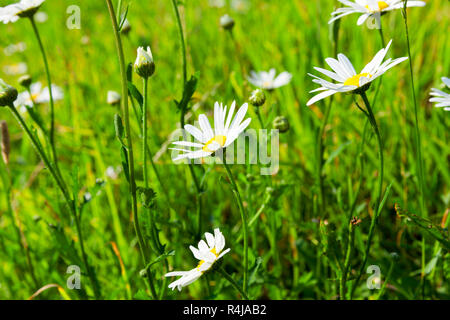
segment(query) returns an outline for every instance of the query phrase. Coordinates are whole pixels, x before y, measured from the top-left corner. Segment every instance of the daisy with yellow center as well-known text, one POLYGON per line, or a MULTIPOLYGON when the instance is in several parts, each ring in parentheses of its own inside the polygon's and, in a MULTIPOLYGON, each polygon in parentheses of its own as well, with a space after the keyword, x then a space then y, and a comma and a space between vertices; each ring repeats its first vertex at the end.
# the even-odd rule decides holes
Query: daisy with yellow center
MULTIPOLYGON (((335 21, 343 17, 354 13, 358 13, 362 14, 357 21, 357 25, 362 25, 368 18, 373 16, 377 14, 383 14, 396 9, 402 9, 404 5, 404 0, 386 0, 382 1, 374 0, 357 0, 353 1, 347 0, 337 0, 345 6, 340 8, 330 14, 334 17, 329 21, 330 24, 335 21)), ((427 4, 423 1, 407 1, 407 7, 422 7, 427 4)))
POLYGON ((190 249, 195 257, 199 262, 196 268, 188 271, 178 271, 167 273, 164 277, 181 276, 179 279, 169 284, 169 288, 173 290, 176 288, 180 291, 184 287, 192 283, 201 277, 206 272, 210 270, 217 261, 230 251, 230 249, 223 250, 225 246, 225 238, 218 228, 214 230, 214 235, 210 233, 205 233, 206 242, 202 239, 198 244, 198 249, 190 245, 190 249))
POLYGON ((250 76, 248 77, 248 81, 255 86, 262 89, 271 90, 281 87, 288 84, 292 80, 292 75, 288 72, 283 72, 276 77, 276 70, 272 68, 269 72, 263 71, 257 73, 253 71, 250 72, 250 76))
MULTIPOLYGON (((48 103, 50 102, 50 93, 48 87, 43 88, 41 83, 38 82, 31 85, 28 91, 21 92, 18 96, 17 100, 14 103, 15 106, 21 108, 21 110, 26 110, 25 107, 33 107, 33 105, 48 103)), ((52 84, 52 89, 53 97, 54 101, 61 100, 65 97, 62 89, 58 86, 52 84)))
POLYGON ((172 144, 179 146, 190 148, 195 148, 195 150, 179 148, 171 148, 171 150, 181 151, 183 153, 172 159, 174 162, 185 158, 192 159, 208 157, 219 150, 227 147, 232 144, 247 127, 252 120, 249 118, 243 121, 249 105, 246 103, 238 110, 233 120, 234 111, 237 104, 233 101, 227 116, 227 107, 216 102, 214 109, 214 128, 213 130, 206 115, 201 114, 198 120, 200 128, 188 124, 183 128, 199 142, 181 141, 177 141, 172 144))
POLYGON ((395 60, 389 59, 383 62, 393 40, 391 40, 386 48, 381 49, 375 56, 370 63, 367 64, 360 73, 356 73, 355 69, 350 61, 345 55, 341 54, 338 55, 338 60, 331 58, 326 59, 327 64, 332 68, 334 72, 321 68, 315 67, 316 70, 336 81, 336 83, 333 83, 311 74, 308 74, 313 77, 313 82, 321 85, 321 87, 310 92, 321 92, 307 102, 308 107, 309 106, 321 100, 338 92, 351 92, 355 93, 368 87, 369 84, 388 70, 398 64, 409 58, 405 57, 394 59, 395 60))

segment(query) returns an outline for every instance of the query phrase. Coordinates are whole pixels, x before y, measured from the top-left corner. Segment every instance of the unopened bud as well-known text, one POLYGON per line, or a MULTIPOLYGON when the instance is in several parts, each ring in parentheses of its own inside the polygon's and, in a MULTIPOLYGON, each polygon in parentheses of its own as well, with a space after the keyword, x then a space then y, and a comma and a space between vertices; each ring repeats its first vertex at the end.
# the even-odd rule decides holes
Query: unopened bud
POLYGON ((265 104, 266 98, 264 91, 260 89, 257 89, 253 91, 249 99, 249 101, 253 106, 258 107, 259 107, 265 104))
POLYGON ((107 94, 107 103, 112 106, 119 105, 121 101, 121 95, 115 91, 108 91, 107 94))
POLYGON ((1 121, 0 124, 1 139, 1 143, 0 144, 2 157, 5 164, 7 165, 9 164, 10 146, 10 139, 8 127, 6 121, 1 121))
POLYGON ((1 78, 0 81, 0 107, 10 106, 17 98, 18 94, 17 90, 13 87, 4 82, 1 78))
POLYGON ((147 271, 146 269, 142 269, 141 271, 140 269, 139 275, 140 277, 145 278, 147 277, 147 271))
POLYGON ((155 65, 150 47, 147 47, 147 48, 146 52, 143 47, 139 47, 137 51, 137 58, 134 65, 135 72, 141 77, 144 78, 148 78, 152 76, 154 74, 155 70, 155 65))
POLYGON ((273 120, 273 126, 276 130, 277 128, 281 133, 285 133, 286 132, 290 129, 290 125, 288 120, 286 117, 282 116, 279 116, 273 120))
POLYGON ((24 75, 19 78, 18 81, 21 86, 25 88, 29 88, 32 82, 32 80, 31 76, 27 74, 28 75, 24 75))
POLYGON ((233 18, 231 18, 227 13, 220 18, 220 23, 221 27, 225 29, 226 30, 232 30, 233 26, 234 28, 235 22, 233 18))
POLYGON ((131 25, 128 20, 129 19, 125 19, 125 21, 124 21, 121 29, 121 33, 125 35, 126 37, 128 34, 131 30, 131 25))

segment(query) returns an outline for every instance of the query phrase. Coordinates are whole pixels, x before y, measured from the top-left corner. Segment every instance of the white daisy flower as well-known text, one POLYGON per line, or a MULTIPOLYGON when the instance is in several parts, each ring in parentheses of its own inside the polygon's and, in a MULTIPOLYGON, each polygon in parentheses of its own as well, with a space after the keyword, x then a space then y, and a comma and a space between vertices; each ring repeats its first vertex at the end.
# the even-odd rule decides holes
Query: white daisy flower
POLYGON ((257 73, 253 71, 250 72, 250 76, 248 77, 248 81, 255 86, 264 89, 269 90, 273 90, 288 84, 292 80, 292 75, 288 72, 283 72, 276 77, 276 70, 272 68, 269 72, 262 71, 257 73))
POLYGON ((116 105, 120 104, 121 100, 121 96, 118 92, 110 90, 107 93, 107 103, 111 105, 116 105))
MULTIPOLYGON (((346 6, 338 9, 330 14, 334 17, 329 21, 329 24, 343 17, 353 13, 362 13, 357 22, 357 26, 363 24, 368 18, 373 16, 377 14, 383 14, 393 10, 403 8, 404 4, 404 0, 387 0, 383 1, 373 0, 357 0, 353 1, 345 0, 337 0, 346 6)), ((407 1, 407 7, 422 7, 426 5, 426 3, 422 1, 407 1)))
POLYGON ((3 7, 0 7, 0 22, 3 22, 4 24, 16 22, 19 18, 24 17, 29 17, 33 16, 45 1, 46 0, 20 0, 20 2, 3 7))
POLYGON ((232 144, 247 127, 251 121, 251 117, 243 121, 248 108, 248 103, 243 104, 232 121, 234 111, 237 102, 233 101, 227 116, 227 107, 216 102, 214 108, 214 131, 211 127, 208 119, 204 113, 199 116, 199 120, 200 129, 190 124, 185 125, 184 129, 194 137, 199 143, 184 141, 177 141, 172 143, 176 145, 191 148, 196 148, 196 150, 172 148, 170 149, 185 152, 172 160, 175 161, 186 158, 193 159, 207 157, 219 150, 227 147, 232 144))
MULTIPOLYGON (((434 102, 438 103, 434 106, 436 107, 444 107, 445 112, 446 111, 450 111, 450 94, 444 92, 438 89, 434 88, 432 88, 430 95, 433 96, 429 101, 434 102)), ((443 82, 447 87, 448 88, 450 88, 450 78, 444 77, 441 78, 443 82)))
MULTIPOLYGON (((24 106, 33 107, 33 102, 36 104, 41 104, 50 102, 50 95, 48 87, 42 88, 42 84, 39 82, 30 85, 31 97, 28 91, 21 92, 18 96, 17 100, 14 103, 16 107, 26 107, 24 106)), ((65 97, 62 89, 56 85, 52 85, 52 92, 54 101, 61 100, 65 97)))
POLYGON ((26 49, 26 44, 23 42, 19 42, 19 43, 10 45, 5 48, 4 49, 4 54, 8 56, 10 56, 17 52, 24 52, 26 49))
POLYGON ((393 60, 390 58, 383 62, 393 40, 391 40, 386 48, 380 50, 375 56, 370 63, 365 66, 361 72, 357 74, 351 62, 345 55, 341 54, 338 55, 338 60, 331 58, 324 59, 331 68, 335 71, 333 72, 321 68, 315 67, 316 70, 336 81, 336 84, 310 74, 309 75, 314 78, 313 82, 321 85, 321 87, 310 92, 321 92, 307 102, 307 107, 321 100, 338 92, 353 92, 358 90, 362 87, 368 85, 377 78, 382 75, 388 70, 398 64, 408 59, 407 57, 404 57, 393 60))
POLYGON ((197 267, 189 271, 178 271, 167 273, 165 277, 180 276, 182 277, 168 285, 173 291, 176 287, 180 291, 184 287, 192 283, 201 277, 206 272, 211 269, 214 264, 221 258, 231 250, 229 249, 223 250, 225 246, 225 238, 218 228, 214 230, 214 235, 210 233, 205 233, 206 241, 202 240, 198 243, 198 249, 192 246, 189 247, 195 258, 200 261, 197 267))
POLYGON ((5 74, 13 76, 20 75, 27 73, 28 69, 28 67, 26 63, 22 62, 20 63, 19 63, 11 65, 7 65, 3 67, 3 71, 5 74))

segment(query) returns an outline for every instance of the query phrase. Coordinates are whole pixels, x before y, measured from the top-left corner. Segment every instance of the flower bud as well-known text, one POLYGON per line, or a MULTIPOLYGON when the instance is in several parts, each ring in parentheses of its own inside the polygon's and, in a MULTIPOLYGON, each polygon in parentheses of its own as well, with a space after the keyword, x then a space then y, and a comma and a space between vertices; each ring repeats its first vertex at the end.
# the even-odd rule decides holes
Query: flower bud
POLYGON ((281 133, 285 133, 286 132, 290 129, 290 125, 288 120, 286 117, 282 116, 279 116, 273 120, 273 126, 276 130, 277 128, 281 133))
POLYGON ((129 19, 125 19, 124 23, 123 24, 121 29, 121 33, 125 35, 126 36, 128 35, 131 30, 131 25, 128 20, 129 19))
POLYGON ((107 92, 107 103, 112 106, 119 105, 121 101, 121 95, 115 91, 111 91, 111 90, 107 92))
POLYGON ((145 278, 148 276, 147 270, 146 269, 142 269, 141 271, 140 269, 139 275, 140 277, 145 278))
POLYGON ((233 26, 234 28, 235 22, 233 18, 231 18, 227 13, 220 18, 220 23, 221 27, 225 29, 226 30, 232 30, 233 26))
POLYGON ((0 107, 10 106, 16 100, 18 95, 18 91, 13 87, 4 82, 1 78, 0 81, 0 107))
POLYGON ((266 97, 263 90, 259 89, 257 89, 253 91, 249 99, 249 101, 253 106, 258 107, 263 106, 266 100, 266 97))
POLYGON ((0 144, 2 157, 5 164, 7 165, 9 164, 10 144, 10 137, 8 127, 6 121, 1 121, 0 124, 1 139, 1 143, 0 144))
POLYGON ((25 88, 29 88, 32 82, 32 80, 31 76, 27 74, 28 75, 24 75, 19 78, 18 81, 21 86, 25 88))
POLYGON ((137 51, 137 58, 134 65, 135 72, 141 77, 144 78, 148 78, 154 74, 155 70, 155 66, 152 54, 150 47, 147 47, 147 51, 145 51, 143 47, 139 47, 137 51))

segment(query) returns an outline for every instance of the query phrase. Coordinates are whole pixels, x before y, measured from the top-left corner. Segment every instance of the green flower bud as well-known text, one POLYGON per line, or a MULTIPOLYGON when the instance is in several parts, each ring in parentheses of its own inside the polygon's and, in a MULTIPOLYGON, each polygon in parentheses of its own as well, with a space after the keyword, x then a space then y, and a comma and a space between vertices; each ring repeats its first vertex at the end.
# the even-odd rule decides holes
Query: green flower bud
POLYGON ((277 128, 281 133, 285 133, 286 132, 290 129, 290 125, 288 120, 286 117, 282 116, 279 116, 273 120, 273 126, 276 130, 277 128))
POLYGON ((137 51, 137 58, 134 65, 135 72, 141 77, 144 78, 148 78, 152 76, 154 74, 155 70, 155 65, 150 47, 147 47, 147 51, 145 51, 143 47, 139 47, 137 51))
POLYGON ((146 269, 142 269, 141 271, 140 269, 139 275, 140 277, 145 278, 146 278, 148 274, 147 275, 147 271, 146 269))
POLYGON ((32 80, 31 76, 27 74, 28 75, 24 75, 19 78, 18 81, 21 86, 25 88, 29 88, 32 82, 32 80))
POLYGON ((226 30, 232 30, 233 26, 234 28, 235 22, 233 18, 231 18, 227 13, 220 18, 220 23, 221 27, 225 29, 226 30))
POLYGON ((258 107, 259 107, 265 104, 266 98, 264 91, 260 89, 257 89, 253 91, 249 99, 249 101, 253 106, 258 107))
POLYGON ((9 106, 16 100, 18 95, 18 91, 13 87, 4 82, 1 78, 0 80, 0 107, 4 107, 9 106))
POLYGON ((132 28, 130 23, 129 23, 128 19, 125 19, 124 23, 123 24, 121 29, 121 33, 125 35, 126 36, 128 35, 131 30, 131 28, 132 28))

